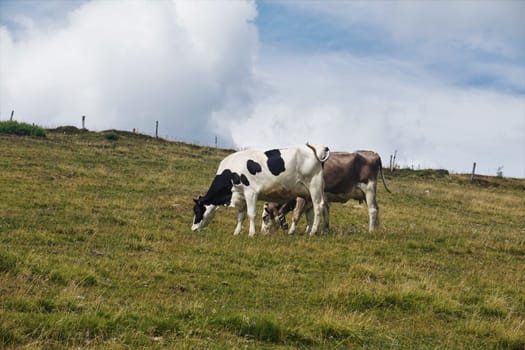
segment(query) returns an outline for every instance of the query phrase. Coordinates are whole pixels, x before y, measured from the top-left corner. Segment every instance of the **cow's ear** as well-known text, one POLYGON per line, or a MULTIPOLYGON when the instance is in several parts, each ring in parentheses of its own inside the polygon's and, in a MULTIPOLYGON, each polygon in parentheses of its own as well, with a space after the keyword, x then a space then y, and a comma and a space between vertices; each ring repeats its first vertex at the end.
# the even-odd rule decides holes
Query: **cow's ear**
POLYGON ((197 197, 199 198, 194 198, 193 200, 196 204, 200 204, 200 202, 202 198, 202 196, 197 197))

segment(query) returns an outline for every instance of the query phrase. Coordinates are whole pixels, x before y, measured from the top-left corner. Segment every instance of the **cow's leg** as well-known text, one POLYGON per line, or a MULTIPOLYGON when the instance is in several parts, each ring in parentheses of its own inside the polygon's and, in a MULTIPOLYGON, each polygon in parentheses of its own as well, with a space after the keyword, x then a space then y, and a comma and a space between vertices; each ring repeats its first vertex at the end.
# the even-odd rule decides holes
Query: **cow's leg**
POLYGON ((314 202, 313 210, 314 214, 314 218, 312 226, 310 230, 309 235, 312 236, 316 234, 318 230, 322 208, 322 203, 319 201, 314 202))
POLYGON ((238 216, 238 220, 237 225, 234 232, 234 235, 239 235, 242 229, 242 224, 245 218, 246 214, 246 210, 245 208, 243 209, 239 209, 238 216))
POLYGON ((289 235, 293 235, 295 233, 296 227, 296 223, 298 219, 301 216, 297 215, 296 217, 295 209, 292 215, 292 222, 289 229, 288 233, 289 235))
POLYGON ((321 214, 323 214, 325 202, 324 204, 324 198, 322 173, 320 173, 319 176, 314 177, 310 184, 310 194, 313 206, 314 214, 314 219, 310 233, 310 236, 315 235, 318 230, 320 219, 321 214))
POLYGON ((234 235, 239 235, 242 229, 242 225, 244 221, 246 214, 246 205, 244 200, 240 201, 240 200, 235 203, 235 206, 238 210, 238 219, 236 227, 234 231, 234 235))
POLYGON ((313 206, 312 208, 311 204, 307 210, 305 210, 305 215, 307 223, 307 224, 305 232, 307 235, 311 230, 313 222, 313 206))
POLYGON ((329 231, 330 221, 329 223, 330 211, 330 203, 327 201, 325 201, 324 211, 323 212, 324 220, 323 233, 328 233, 329 231))
POLYGON ((313 216, 314 218, 313 212, 313 208, 312 203, 310 199, 307 199, 304 204, 303 211, 305 214, 307 225, 306 224, 305 234, 309 234, 311 230, 313 223, 313 216))
POLYGON ((242 227, 243 222, 246 215, 246 203, 244 197, 241 193, 237 192, 233 192, 232 194, 231 201, 229 207, 238 209, 238 219, 236 227, 234 231, 234 235, 237 235, 241 233, 242 227))
POLYGON ((297 198, 296 203, 292 216, 292 223, 288 232, 290 235, 294 234, 298 222, 301 216, 304 211, 306 201, 302 198, 297 198))
POLYGON ((372 232, 379 227, 379 209, 376 200, 376 182, 371 181, 367 184, 365 193, 367 206, 368 206, 369 218, 369 232, 372 232))
POLYGON ((249 220, 249 236, 253 236, 256 234, 255 223, 256 213, 256 209, 257 193, 253 192, 249 191, 251 192, 245 193, 247 212, 249 220))

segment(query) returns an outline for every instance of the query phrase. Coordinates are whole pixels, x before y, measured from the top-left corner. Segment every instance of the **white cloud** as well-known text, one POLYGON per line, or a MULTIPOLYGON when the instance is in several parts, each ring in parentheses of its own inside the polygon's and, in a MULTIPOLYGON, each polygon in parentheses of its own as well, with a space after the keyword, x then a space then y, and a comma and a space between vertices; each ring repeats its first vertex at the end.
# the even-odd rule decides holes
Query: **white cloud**
MULTIPOLYGON (((434 70, 442 74, 442 79, 461 84, 486 79, 490 84, 495 83, 501 88, 513 89, 522 93, 525 89, 525 68, 523 64, 525 57, 525 2, 512 0, 416 1, 308 1, 286 2, 282 5, 300 13, 304 12, 319 17, 323 16, 339 30, 345 30, 350 38, 355 35, 361 36, 357 51, 367 53, 367 48, 381 47, 383 54, 403 60, 426 64, 428 70, 434 70), (478 68, 483 67, 482 71, 471 69, 474 65, 478 68)), ((353 47, 348 47, 349 52, 355 52, 353 47)))
POLYGON ((298 1, 282 3, 290 10, 308 13, 307 19, 314 15, 329 17, 340 36, 343 28, 350 36, 356 33, 362 37, 355 55, 352 46, 347 51, 306 53, 285 51, 287 47, 266 45, 257 68, 258 78, 267 84, 266 89, 255 98, 254 111, 246 123, 232 125, 234 141, 241 146, 267 147, 273 144, 299 143, 309 140, 330 145, 333 149, 350 150, 365 148, 377 150, 385 159, 397 148, 399 162, 406 166, 436 167, 468 172, 473 162, 477 161, 479 171, 493 175, 502 164, 506 175, 525 177, 525 68, 522 60, 525 55, 525 3, 514 1, 445 1, 436 2, 390 1, 311 2, 298 1), (366 51, 366 40, 383 42, 385 48, 378 53, 366 51))
POLYGON ((384 35, 402 45, 411 45, 417 42, 425 45, 429 41, 433 44, 437 43, 453 45, 461 45, 499 54, 514 55, 516 46, 523 50, 525 35, 524 19, 525 5, 524 1, 506 0, 471 0, 457 1, 453 0, 427 1, 400 0, 396 1, 383 0, 375 1, 298 1, 284 3, 287 6, 330 16, 334 19, 348 26, 361 25, 376 29, 382 29, 384 35))
POLYGON ((255 4, 248 2, 196 2, 92 1, 84 4, 68 14, 67 22, 60 26, 39 26, 27 18, 28 28, 14 37, 7 27, 0 27, 0 111, 2 116, 7 116, 13 108, 18 118, 48 126, 64 124, 79 124, 81 114, 87 116, 87 126, 94 129, 115 128, 128 129, 137 128, 144 132, 153 131, 155 120, 160 120, 160 134, 188 141, 211 143, 214 132, 213 112, 241 103, 253 82, 253 62, 257 47, 257 31, 252 21, 256 15, 255 4))
POLYGON ((294 144, 308 141, 326 144, 336 150, 372 149, 378 151, 386 162, 390 154, 397 148, 400 162, 403 166, 446 168, 454 171, 467 172, 473 161, 477 161, 480 171, 494 175, 498 166, 504 165, 506 173, 521 177, 525 176, 525 99, 521 96, 508 95, 494 91, 471 88, 460 88, 447 85, 416 66, 398 61, 365 59, 347 55, 280 55, 261 63, 259 77, 268 84, 265 95, 258 97, 251 117, 244 123, 232 124, 232 134, 235 143, 241 146, 263 148, 278 144, 294 144))

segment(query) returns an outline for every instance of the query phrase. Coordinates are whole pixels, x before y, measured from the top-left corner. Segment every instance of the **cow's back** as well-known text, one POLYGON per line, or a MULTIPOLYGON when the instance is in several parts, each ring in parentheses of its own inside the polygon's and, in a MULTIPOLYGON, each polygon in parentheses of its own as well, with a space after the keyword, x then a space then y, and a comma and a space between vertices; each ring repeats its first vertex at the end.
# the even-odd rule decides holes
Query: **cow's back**
POLYGON ((304 196, 308 195, 308 191, 304 184, 309 182, 312 175, 320 171, 321 165, 312 151, 305 146, 296 146, 287 148, 266 150, 268 151, 249 150, 241 151, 231 154, 221 161, 217 173, 220 174, 227 170, 247 180, 232 187, 234 192, 243 192, 248 189, 257 192, 261 200, 280 201, 294 199, 297 195, 304 196))
POLYGON ((325 190, 332 201, 341 201, 343 202, 351 198, 362 200, 363 194, 356 186, 360 183, 366 184, 370 181, 376 181, 380 165, 380 158, 377 153, 370 151, 358 151, 353 153, 339 152, 333 152, 328 160, 324 163, 324 170, 325 190))

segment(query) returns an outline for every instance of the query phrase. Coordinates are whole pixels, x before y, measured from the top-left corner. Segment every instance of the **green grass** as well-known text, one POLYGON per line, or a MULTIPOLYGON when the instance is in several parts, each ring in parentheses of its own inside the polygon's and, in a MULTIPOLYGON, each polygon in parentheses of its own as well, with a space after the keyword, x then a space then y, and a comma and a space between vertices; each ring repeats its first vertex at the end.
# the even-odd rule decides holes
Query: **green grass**
POLYGON ((43 128, 33 125, 25 123, 21 123, 16 121, 0 121, 0 134, 23 135, 29 136, 44 137, 46 136, 46 132, 43 128))
MULTIPOLYGON (((369 235, 366 209, 355 202, 332 206, 332 233, 322 236, 288 236, 279 231, 267 236, 232 236, 237 216, 233 209, 222 208, 208 229, 200 233, 191 232, 192 198, 206 191, 219 162, 229 151, 183 144, 113 130, 101 133, 55 131, 42 138, 0 135, 0 347, 9 349, 60 348, 118 349, 131 348, 221 348, 408 349, 525 349, 525 180, 486 177, 472 185, 468 176, 447 174, 442 171, 401 171, 387 176, 392 195, 377 187, 382 229, 369 235)), ((305 229, 302 221, 297 232, 305 229)))

